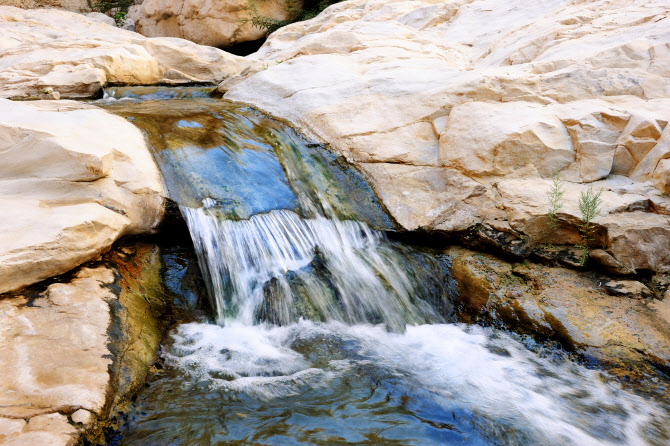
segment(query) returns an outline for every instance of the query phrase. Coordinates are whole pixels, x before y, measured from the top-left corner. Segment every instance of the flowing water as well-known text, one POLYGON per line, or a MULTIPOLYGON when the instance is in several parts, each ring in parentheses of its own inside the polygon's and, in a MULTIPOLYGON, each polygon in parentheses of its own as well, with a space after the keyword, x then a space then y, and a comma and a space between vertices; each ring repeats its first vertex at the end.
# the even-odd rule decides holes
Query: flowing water
POLYGON ((171 197, 178 203, 189 228, 211 304, 212 319, 178 325, 162 348, 162 370, 151 380, 118 431, 110 437, 110 444, 135 445, 304 444, 669 445, 669 411, 659 402, 636 395, 597 371, 580 366, 559 352, 494 329, 455 323, 452 305, 453 281, 441 256, 388 240, 383 231, 394 228, 363 178, 325 148, 305 140, 289 127, 247 107, 209 98, 207 89, 119 89, 111 90, 100 105, 133 121, 147 136, 171 197))

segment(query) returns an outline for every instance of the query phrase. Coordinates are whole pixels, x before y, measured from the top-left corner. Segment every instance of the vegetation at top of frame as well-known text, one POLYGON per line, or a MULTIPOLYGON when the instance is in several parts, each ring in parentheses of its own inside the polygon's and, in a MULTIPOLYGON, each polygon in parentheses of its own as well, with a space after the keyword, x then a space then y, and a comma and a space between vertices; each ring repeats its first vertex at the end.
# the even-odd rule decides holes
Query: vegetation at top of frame
MULTIPOLYGON (((333 4, 338 3, 343 0, 304 0, 301 8, 298 0, 285 0, 285 9, 289 18, 286 20, 278 20, 258 14, 257 0, 248 0, 248 9, 250 12, 250 20, 253 25, 259 28, 267 30, 269 34, 284 26, 295 22, 307 20, 317 16, 321 12, 329 6, 333 4)), ((258 0, 262 2, 267 0, 258 0)))

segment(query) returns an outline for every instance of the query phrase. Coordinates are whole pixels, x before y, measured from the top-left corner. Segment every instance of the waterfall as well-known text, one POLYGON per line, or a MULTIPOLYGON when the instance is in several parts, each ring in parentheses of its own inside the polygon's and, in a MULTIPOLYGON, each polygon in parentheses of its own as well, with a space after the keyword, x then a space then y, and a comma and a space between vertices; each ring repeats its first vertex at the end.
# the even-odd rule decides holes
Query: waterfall
POLYGON ((427 303, 419 298, 414 271, 406 265, 400 253, 395 251, 381 232, 372 230, 364 223, 353 221, 340 221, 323 217, 304 219, 291 211, 277 210, 238 221, 223 218, 215 206, 198 208, 182 207, 216 311, 219 324, 229 319, 251 325, 261 317, 282 325, 297 321, 299 317, 322 320, 333 320, 350 323, 365 322, 384 323, 391 328, 400 329, 409 323, 419 323, 441 319, 427 303))
POLYGON ((455 286, 443 257, 430 250, 420 251, 388 239, 383 231, 394 227, 361 176, 325 148, 309 143, 288 127, 244 106, 210 99, 208 90, 198 87, 176 90, 151 87, 109 88, 104 107, 134 122, 144 131, 163 175, 170 198, 178 203, 189 229, 218 324, 202 320, 178 325, 162 352, 165 368, 153 379, 128 419, 123 445, 168 444, 398 444, 657 445, 668 444, 670 416, 661 402, 629 392, 600 372, 575 364, 568 355, 494 328, 453 323, 450 300, 455 286))

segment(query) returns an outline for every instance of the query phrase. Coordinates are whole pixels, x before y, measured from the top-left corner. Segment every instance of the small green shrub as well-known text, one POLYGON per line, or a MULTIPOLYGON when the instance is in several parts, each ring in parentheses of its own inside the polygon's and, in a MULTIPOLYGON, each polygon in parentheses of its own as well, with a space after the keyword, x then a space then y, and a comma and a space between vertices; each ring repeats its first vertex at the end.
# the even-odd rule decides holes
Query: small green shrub
POLYGON ((549 204, 547 227, 543 231, 543 235, 545 242, 547 242, 549 234, 557 229, 559 225, 557 214, 563 206, 563 198, 565 191, 564 187, 565 183, 560 176, 560 174, 557 170, 553 177, 553 181, 551 187, 547 192, 547 196, 549 204))
POLYGON ((135 0, 100 0, 92 4, 93 8, 100 12, 107 14, 114 18, 118 27, 122 24, 128 11, 129 7, 135 4, 135 0))
POLYGON ((126 11, 118 11, 113 17, 116 22, 117 26, 118 26, 122 25, 125 19, 125 17, 127 13, 126 11))
POLYGON ((586 262, 591 247, 595 239, 596 226, 593 224, 593 220, 598 216, 601 210, 600 206, 602 203, 601 197, 603 190, 594 191, 591 183, 586 192, 580 192, 579 207, 582 217, 578 227, 584 243, 577 246, 583 250, 580 259, 580 264, 583 266, 586 262))

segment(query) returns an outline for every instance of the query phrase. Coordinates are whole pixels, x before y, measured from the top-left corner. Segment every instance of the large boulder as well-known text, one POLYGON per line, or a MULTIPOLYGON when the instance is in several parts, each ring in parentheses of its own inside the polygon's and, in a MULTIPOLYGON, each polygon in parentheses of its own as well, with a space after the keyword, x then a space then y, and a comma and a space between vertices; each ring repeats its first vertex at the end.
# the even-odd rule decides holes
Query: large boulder
POLYGON ((257 53, 248 57, 253 66, 218 86, 227 99, 249 103, 293 123, 311 138, 330 143, 332 148, 362 169, 394 218, 405 229, 425 229, 454 233, 484 227, 507 235, 497 239, 564 244, 584 243, 576 229, 582 214, 576 205, 582 192, 603 189, 604 206, 596 221, 600 247, 609 255, 596 257, 618 265, 617 272, 670 271, 670 198, 670 48, 670 4, 651 0, 523 2, 497 0, 437 2, 433 1, 351 0, 333 5, 313 20, 292 24, 273 33, 257 53), (557 214, 562 230, 547 235, 547 193, 556 174, 567 182, 563 209, 557 214))
POLYGON ((96 258, 122 236, 152 231, 162 218, 164 193, 159 171, 140 131, 124 119, 94 107, 70 101, 15 102, 0 98, 0 207, 4 211, 0 223, 0 294, 66 272, 84 262, 96 258))
MULTIPOLYGON (((214 2, 203 2, 195 0, 145 0, 140 7, 139 18, 135 23, 137 32, 149 37, 180 37, 204 45, 219 47, 225 47, 244 42, 257 40, 265 36, 267 30, 255 25, 251 20, 254 14, 279 21, 290 18, 286 0, 222 0, 214 2)), ((300 1, 293 7, 299 7, 302 2, 300 1)))
POLYGON ((30 289, 24 294, 0 296, 0 358, 0 441, 2 445, 64 445, 80 444, 78 440, 83 434, 97 440, 109 417, 126 403, 142 384, 148 367, 154 359, 166 324, 165 312, 169 310, 161 280, 159 250, 154 246, 138 243, 123 247, 96 267, 82 267, 71 278, 49 285, 46 290, 30 289))
POLYGON ((244 59, 213 48, 201 46, 178 38, 147 38, 133 32, 117 28, 79 14, 51 9, 29 10, 0 6, 0 33, 3 37, 0 41, 0 97, 11 98, 37 97, 44 89, 52 88, 65 98, 93 97, 108 83, 116 83, 137 85, 162 83, 179 84, 198 82, 203 83, 216 83, 245 68, 249 64, 244 59))

